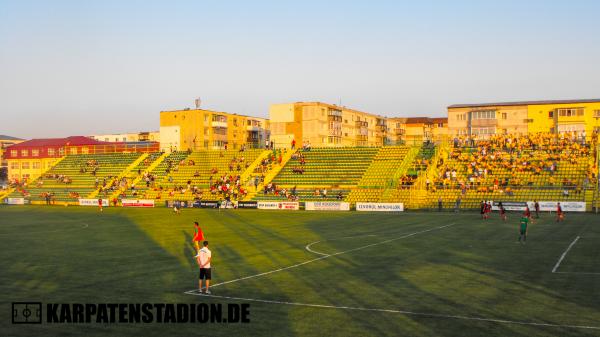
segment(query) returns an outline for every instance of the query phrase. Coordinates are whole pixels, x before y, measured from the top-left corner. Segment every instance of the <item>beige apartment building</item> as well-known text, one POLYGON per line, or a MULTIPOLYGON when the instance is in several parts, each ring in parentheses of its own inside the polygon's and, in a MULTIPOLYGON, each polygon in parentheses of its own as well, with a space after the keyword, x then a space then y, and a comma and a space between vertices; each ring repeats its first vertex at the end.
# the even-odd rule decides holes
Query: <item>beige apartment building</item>
POLYGON ((388 129, 385 117, 341 106, 319 102, 297 102, 295 103, 275 104, 271 105, 269 110, 271 133, 271 139, 277 147, 289 147, 293 139, 297 142, 299 146, 308 141, 313 147, 342 146, 381 146, 388 143, 388 129))

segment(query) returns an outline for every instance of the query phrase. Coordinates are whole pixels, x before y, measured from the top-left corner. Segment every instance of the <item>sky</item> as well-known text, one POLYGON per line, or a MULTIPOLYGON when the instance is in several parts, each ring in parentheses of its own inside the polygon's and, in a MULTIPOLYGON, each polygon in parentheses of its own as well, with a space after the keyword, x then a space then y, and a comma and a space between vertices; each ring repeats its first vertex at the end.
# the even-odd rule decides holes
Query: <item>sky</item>
POLYGON ((509 0, 481 1, 311 1, 175 1, 56 1, 0 0, 0 133, 23 138, 36 138, 159 130, 159 111, 194 107, 194 98, 201 97, 203 108, 268 118, 269 104, 302 101, 321 101, 388 116, 446 116, 446 106, 451 104, 546 99, 600 98, 600 1, 513 1, 509 0))

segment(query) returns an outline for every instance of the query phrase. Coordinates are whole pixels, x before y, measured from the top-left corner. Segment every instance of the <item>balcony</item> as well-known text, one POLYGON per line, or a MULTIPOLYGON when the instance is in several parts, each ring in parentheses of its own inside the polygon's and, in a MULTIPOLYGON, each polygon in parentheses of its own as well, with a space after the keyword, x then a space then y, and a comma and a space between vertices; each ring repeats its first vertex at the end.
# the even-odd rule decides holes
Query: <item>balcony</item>
POLYGON ((341 120, 342 112, 341 110, 329 109, 328 112, 328 116, 339 116, 341 120))
POLYGON ((227 122, 225 121, 212 121, 211 126, 214 127, 227 128, 227 122))
POLYGON ((261 131, 262 128, 260 126, 256 125, 247 125, 246 130, 249 131, 261 131))
POLYGON ((395 129, 395 134, 401 136, 406 134, 406 130, 404 129, 395 129))
POLYGON ((355 124, 356 127, 359 128, 368 128, 368 122, 364 121, 356 121, 355 124))
POLYGON ((338 122, 342 122, 342 117, 340 116, 333 115, 329 115, 328 117, 328 121, 338 122))
POLYGON ((385 125, 377 125, 376 131, 381 132, 387 132, 387 126, 385 125))

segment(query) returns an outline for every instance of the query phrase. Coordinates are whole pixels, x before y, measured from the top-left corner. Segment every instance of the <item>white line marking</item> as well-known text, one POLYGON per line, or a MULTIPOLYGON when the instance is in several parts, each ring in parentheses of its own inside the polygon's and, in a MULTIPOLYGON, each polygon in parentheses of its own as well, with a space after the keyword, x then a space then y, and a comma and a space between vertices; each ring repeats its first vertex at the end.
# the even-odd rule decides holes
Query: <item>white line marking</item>
POLYGON ((0 236, 10 236, 22 234, 27 234, 25 235, 34 234, 50 233, 61 232, 65 232, 74 230, 79 229, 84 229, 89 227, 89 224, 85 223, 81 223, 84 225, 80 227, 72 227, 64 229, 59 229, 44 231, 23 232, 7 233, 0 233, 0 236))
POLYGON ((580 237, 581 236, 577 236, 574 240, 563 253, 552 270, 552 273, 556 273, 556 271, 567 254, 574 244, 577 242, 580 237))
POLYGON ((450 315, 434 313, 418 312, 404 310, 372 308, 345 306, 340 306, 292 302, 273 300, 268 300, 237 297, 201 294, 201 293, 190 291, 185 292, 185 294, 239 301, 248 301, 265 303, 319 308, 334 309, 392 313, 397 313, 407 315, 431 317, 432 318, 440 318, 475 321, 480 321, 503 324, 511 324, 537 326, 564 328, 589 329, 600 330, 600 326, 575 325, 546 323, 538 322, 515 321, 511 320, 490 318, 472 316, 450 315))
POLYGON ((573 274, 590 275, 600 275, 600 272, 561 272, 557 271, 553 273, 560 274, 573 274))
POLYGON ((313 242, 305 246, 305 249, 310 252, 320 255, 329 255, 329 254, 316 251, 311 249, 310 247, 315 244, 328 241, 335 241, 340 240, 353 238, 368 237, 372 237, 377 236, 372 234, 370 235, 365 235, 353 236, 341 237, 339 238, 322 240, 313 242))
POLYGON ((416 235, 428 232, 435 230, 441 229, 455 225, 453 222, 452 224, 436 227, 404 235, 399 237, 386 240, 380 242, 358 247, 344 251, 330 254, 324 255, 320 257, 309 260, 296 264, 265 272, 236 279, 214 284, 210 286, 211 288, 226 284, 237 282, 249 279, 263 276, 282 271, 290 269, 299 267, 303 265, 339 255, 348 253, 368 248, 374 246, 379 245, 406 238, 416 235))

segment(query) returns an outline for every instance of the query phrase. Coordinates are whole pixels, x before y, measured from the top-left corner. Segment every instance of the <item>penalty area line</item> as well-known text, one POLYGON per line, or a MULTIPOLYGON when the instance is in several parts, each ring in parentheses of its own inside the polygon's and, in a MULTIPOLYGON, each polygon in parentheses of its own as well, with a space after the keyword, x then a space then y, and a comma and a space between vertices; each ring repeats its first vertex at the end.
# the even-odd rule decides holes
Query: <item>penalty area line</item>
POLYGON ((432 318, 450 319, 487 322, 501 324, 509 324, 548 327, 560 328, 587 329, 600 330, 600 326, 561 324, 537 322, 517 321, 502 319, 479 317, 475 316, 453 315, 412 311, 395 309, 371 308, 363 307, 341 306, 293 302, 239 297, 204 294, 200 293, 196 290, 184 292, 185 294, 222 299, 238 301, 244 301, 294 306, 311 307, 315 308, 332 309, 373 312, 391 313, 415 316, 420 316, 432 318))
POLYGON ((437 227, 429 228, 430 229, 415 232, 379 242, 362 246, 355 248, 343 251, 325 255, 299 263, 269 271, 252 275, 247 276, 211 285, 211 288, 223 285, 241 281, 263 276, 286 270, 295 268, 314 262, 328 258, 352 252, 383 244, 406 238, 414 236, 420 234, 424 233, 449 227, 455 225, 455 223, 437 227))
POLYGON ((558 268, 570 250, 578 240, 579 240, 580 236, 577 236, 571 243, 563 253, 560 257, 559 259, 552 270, 552 273, 556 273, 558 268))
POLYGON ((323 242, 335 241, 349 239, 355 238, 372 237, 377 236, 373 234, 368 234, 370 235, 366 235, 350 236, 323 240, 312 242, 305 246, 305 249, 310 252, 316 254, 325 256, 330 254, 319 252, 312 249, 310 248, 314 245, 323 242))

